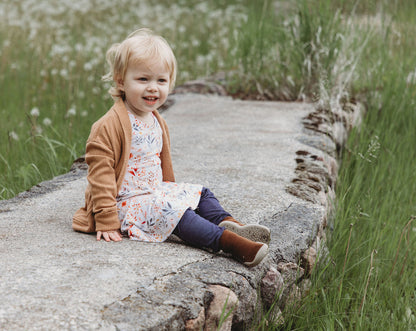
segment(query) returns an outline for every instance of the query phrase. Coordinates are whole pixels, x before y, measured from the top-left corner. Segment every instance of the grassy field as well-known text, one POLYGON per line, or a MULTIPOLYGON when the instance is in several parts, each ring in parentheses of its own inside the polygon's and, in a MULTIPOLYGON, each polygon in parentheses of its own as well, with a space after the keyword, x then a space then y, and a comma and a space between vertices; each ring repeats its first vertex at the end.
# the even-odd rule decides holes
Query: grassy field
POLYGON ((285 322, 282 326, 269 319, 255 327, 259 329, 315 330, 326 329, 386 329, 403 330, 416 329, 415 266, 416 201, 416 176, 412 166, 416 157, 416 112, 415 105, 416 83, 416 58, 413 53, 416 45, 416 4, 413 0, 333 1, 328 0, 268 1, 243 0, 202 2, 194 0, 160 1, 155 5, 150 1, 119 1, 115 7, 110 0, 75 0, 70 2, 54 0, 0 2, 0 199, 9 198, 41 181, 66 172, 75 158, 82 155, 91 124, 105 112, 112 102, 107 93, 108 86, 99 80, 106 71, 104 60, 106 49, 138 27, 146 26, 165 36, 174 48, 179 64, 178 84, 222 71, 227 72, 227 90, 236 96, 281 100, 307 100, 322 104, 333 110, 346 100, 357 99, 366 105, 368 111, 362 126, 352 132, 341 156, 342 162, 337 189, 337 202, 335 219, 328 234, 329 260, 322 260, 312 275, 312 289, 300 306, 283 312, 285 322))
POLYGON ((109 86, 101 82, 101 78, 106 72, 105 53, 112 43, 121 41, 131 32, 140 27, 148 27, 167 38, 173 47, 179 62, 178 84, 239 65, 235 55, 238 32, 248 19, 248 6, 237 1, 229 1, 224 5, 217 1, 210 4, 198 1, 159 1, 157 5, 150 1, 120 1, 115 7, 112 1, 75 0, 71 2, 56 0, 0 2, 0 106, 0 199, 9 198, 41 181, 67 171, 75 158, 83 154, 85 142, 92 124, 113 104, 107 92, 109 86))
POLYGON ((297 6, 290 1, 267 1, 239 0, 202 2, 197 0, 159 1, 156 6, 149 0, 123 0, 115 7, 111 1, 76 0, 69 2, 58 0, 0 2, 0 117, 0 199, 7 199, 43 180, 68 171, 73 160, 82 155, 91 124, 111 106, 112 102, 107 92, 109 86, 101 82, 102 75, 106 73, 105 52, 112 43, 121 41, 134 29, 145 26, 166 37, 173 47, 179 63, 178 84, 201 77, 206 77, 219 72, 227 72, 227 88, 230 93, 239 97, 286 100, 305 100, 314 98, 323 70, 329 77, 337 77, 352 64, 342 61, 335 69, 332 65, 341 58, 342 35, 322 35, 313 29, 324 20, 332 18, 308 14, 305 18, 297 14, 297 6))
POLYGON ((416 157, 416 97, 416 60, 414 53, 416 38, 416 26, 413 18, 416 14, 416 3, 409 1, 381 2, 357 2, 355 8, 348 2, 336 1, 332 11, 340 10, 342 20, 352 35, 366 35, 369 27, 370 39, 362 38, 365 46, 361 50, 358 43, 354 48, 360 58, 350 85, 350 94, 365 103, 368 111, 362 126, 352 133, 342 155, 342 162, 337 189, 337 204, 333 230, 328 232, 329 260, 321 260, 312 276, 312 288, 300 307, 285 312, 285 325, 269 325, 268 329, 308 330, 416 330, 416 260, 413 254, 416 247, 416 176, 414 168, 416 157))
POLYGON ((160 1, 156 6, 150 1, 123 1, 115 7, 111 1, 76 0, 69 3, 58 0, 0 2, 0 80, 2 88, 0 94, 0 199, 9 198, 41 181, 67 171, 74 159, 83 154, 85 142, 92 123, 108 109, 112 102, 107 92, 109 86, 101 82, 102 75, 106 73, 105 52, 112 43, 121 41, 134 29, 145 26, 166 37, 175 51, 179 65, 178 83, 222 72, 227 72, 227 90, 238 97, 287 100, 302 100, 314 98, 324 72, 327 80, 340 76, 354 61, 344 61, 341 57, 353 57, 340 51, 344 44, 342 34, 330 35, 324 28, 319 33, 313 30, 328 20, 340 24, 330 17, 330 11, 325 18, 305 11, 306 16, 297 15, 297 7, 290 1, 261 1, 243 0, 202 2, 194 0, 160 1))

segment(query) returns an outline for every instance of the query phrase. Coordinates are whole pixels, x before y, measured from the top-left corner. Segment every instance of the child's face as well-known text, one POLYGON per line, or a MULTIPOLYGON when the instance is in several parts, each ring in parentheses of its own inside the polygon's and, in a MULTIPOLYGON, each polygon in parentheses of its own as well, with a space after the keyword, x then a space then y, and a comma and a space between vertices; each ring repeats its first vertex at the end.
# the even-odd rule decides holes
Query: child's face
POLYGON ((124 79, 118 83, 119 88, 125 93, 125 101, 128 109, 141 117, 145 117, 153 111, 163 105, 167 98, 169 91, 169 72, 163 63, 157 62, 130 63, 127 68, 124 79))

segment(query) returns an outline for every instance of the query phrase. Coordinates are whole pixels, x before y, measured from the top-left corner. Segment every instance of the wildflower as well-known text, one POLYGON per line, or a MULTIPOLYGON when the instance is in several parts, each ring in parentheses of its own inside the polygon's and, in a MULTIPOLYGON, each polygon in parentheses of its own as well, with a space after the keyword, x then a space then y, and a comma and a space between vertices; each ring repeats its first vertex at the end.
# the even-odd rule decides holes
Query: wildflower
POLYGON ((198 66, 203 66, 205 64, 206 60, 205 56, 201 55, 197 55, 196 62, 198 66))
POLYGON ((10 133, 9 131, 9 138, 13 140, 18 141, 19 139, 19 137, 15 131, 11 131, 10 133))
POLYGON ((67 112, 65 117, 71 117, 76 115, 76 109, 74 108, 70 108, 67 112))
POLYGON ((84 51, 83 50, 83 45, 79 43, 78 42, 75 46, 75 50, 78 52, 84 51))
POLYGON ((35 107, 30 111, 30 115, 34 117, 38 117, 40 113, 38 108, 36 107, 35 107))
POLYGON ((68 70, 66 69, 61 69, 60 72, 61 77, 66 78, 68 78, 68 70))
POLYGON ((43 125, 45 126, 49 126, 53 123, 52 122, 50 118, 44 118, 43 121, 43 125))
POLYGON ((93 66, 91 62, 86 62, 83 67, 84 67, 84 70, 87 71, 91 71, 93 68, 93 66))
POLYGON ((81 116, 84 117, 88 116, 88 112, 85 110, 81 112, 81 116))
POLYGON ((370 142, 368 145, 367 152, 366 150, 365 154, 359 153, 358 154, 361 158, 371 163, 374 160, 378 158, 379 151, 381 146, 379 141, 379 137, 376 135, 372 138, 371 138, 370 142))
POLYGON ((414 84, 416 81, 416 69, 414 72, 410 72, 408 76, 407 77, 407 84, 414 84))

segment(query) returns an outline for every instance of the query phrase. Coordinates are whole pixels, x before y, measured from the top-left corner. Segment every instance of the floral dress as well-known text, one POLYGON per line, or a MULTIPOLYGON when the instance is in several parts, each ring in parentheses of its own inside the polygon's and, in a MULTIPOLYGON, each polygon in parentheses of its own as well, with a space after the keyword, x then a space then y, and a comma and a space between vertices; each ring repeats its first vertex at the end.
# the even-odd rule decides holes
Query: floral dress
POLYGON ((155 116, 153 114, 153 124, 149 125, 136 118, 130 111, 129 116, 132 127, 132 145, 128 164, 123 182, 117 197, 118 216, 121 223, 121 231, 128 234, 131 239, 150 242, 163 242, 173 231, 183 215, 188 208, 196 209, 200 200, 202 185, 168 182, 163 182, 160 155, 162 147, 162 130, 155 116))

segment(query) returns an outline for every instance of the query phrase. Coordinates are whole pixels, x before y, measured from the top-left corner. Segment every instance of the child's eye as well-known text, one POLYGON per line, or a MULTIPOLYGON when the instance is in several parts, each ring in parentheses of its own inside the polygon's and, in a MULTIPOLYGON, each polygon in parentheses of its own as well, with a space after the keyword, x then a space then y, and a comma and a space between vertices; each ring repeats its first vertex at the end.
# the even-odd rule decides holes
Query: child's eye
POLYGON ((162 83, 166 83, 167 81, 167 79, 162 78, 158 80, 160 81, 158 82, 162 83))
POLYGON ((138 80, 141 81, 147 81, 147 78, 143 77, 139 77, 138 80))

